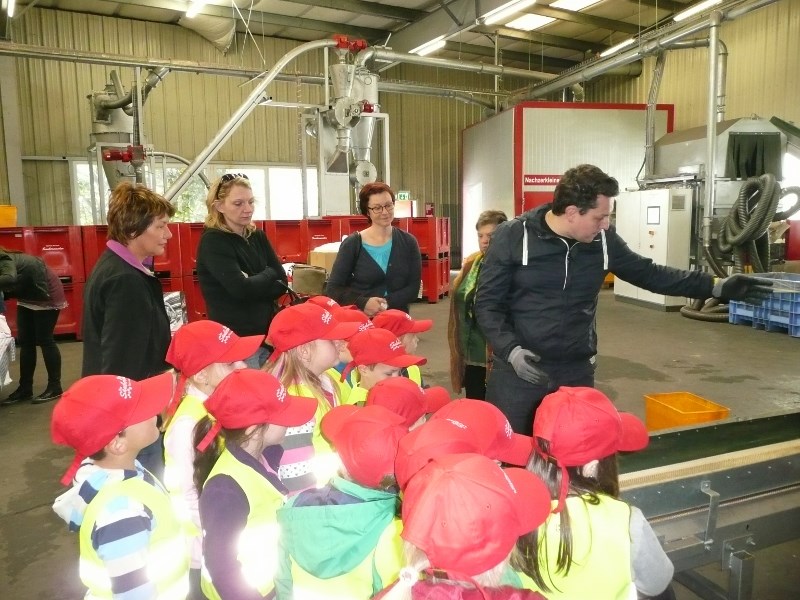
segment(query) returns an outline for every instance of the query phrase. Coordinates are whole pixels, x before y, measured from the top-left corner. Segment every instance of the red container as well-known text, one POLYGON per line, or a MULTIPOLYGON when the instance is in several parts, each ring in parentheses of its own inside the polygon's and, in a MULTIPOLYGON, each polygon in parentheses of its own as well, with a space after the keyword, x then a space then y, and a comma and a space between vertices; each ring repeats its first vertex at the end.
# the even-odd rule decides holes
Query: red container
POLYGON ((85 272, 83 245, 80 226, 40 226, 24 229, 26 253, 41 257, 49 268, 62 279, 71 282, 85 282, 85 272))
POLYGON ((431 259, 437 258, 442 246, 442 227, 436 217, 414 217, 410 218, 409 231, 417 240, 420 248, 420 252, 423 257, 431 259))
MULTIPOLYGON (((84 282, 64 283, 65 296, 69 306, 60 311, 54 332, 55 335, 74 335, 78 339, 82 338, 81 333, 84 285, 84 282)), ((17 314, 18 308, 16 299, 9 299, 5 300, 6 308, 6 319, 14 337, 18 337, 17 314)))
POLYGON ((306 239, 302 236, 302 221, 298 220, 280 220, 278 221, 264 221, 264 230, 266 235, 279 258, 283 263, 290 262, 295 262, 306 263, 308 254, 308 247, 306 239))
POLYGON ((341 240, 341 220, 333 217, 327 217, 321 218, 306 219, 302 221, 301 233, 306 244, 306 252, 309 252, 324 244, 332 242, 337 242, 341 240))
POLYGON ((441 217, 436 219, 437 223, 438 243, 438 254, 449 254, 450 250, 450 218, 446 217, 441 217))
POLYGON ((448 255, 438 260, 440 268, 440 282, 439 295, 441 296, 448 295, 450 284, 450 259, 448 255))
POLYGON ((423 292, 423 297, 430 303, 437 303, 439 298, 440 292, 442 285, 442 274, 440 262, 435 259, 428 259, 422 258, 422 271, 421 275, 423 292))
POLYGON ((10 250, 16 250, 22 252, 27 252, 25 241, 24 228, 20 227, 14 227, 10 228, 0 228, 0 247, 10 250))
POLYGON ((208 315, 206 305, 200 289, 199 281, 196 276, 184 276, 182 279, 182 285, 185 296, 188 318, 189 322, 206 319, 208 319, 208 315))
POLYGON ((183 277, 196 274, 196 268, 197 252, 199 245, 200 239, 205 227, 204 223, 182 223, 179 226, 180 236, 182 274, 183 277))
POLYGON ((790 228, 786 235, 786 260, 800 260, 800 220, 789 221, 790 228))
POLYGON ((180 223, 169 223, 168 226, 172 234, 172 237, 167 244, 164 253, 155 257, 153 269, 157 276, 161 277, 176 278, 180 278, 183 273, 181 259, 181 230, 180 223))
POLYGON ((183 291, 183 285, 182 278, 178 277, 174 278, 158 278, 162 288, 165 293, 170 292, 183 291))
POLYGON ((84 270, 87 277, 90 275, 97 261, 106 248, 107 234, 108 227, 105 225, 89 225, 81 227, 83 252, 84 270))
POLYGON ((369 226, 369 222, 366 217, 359 215, 350 215, 346 216, 342 216, 338 217, 341 229, 341 236, 347 236, 355 232, 363 230, 369 226))

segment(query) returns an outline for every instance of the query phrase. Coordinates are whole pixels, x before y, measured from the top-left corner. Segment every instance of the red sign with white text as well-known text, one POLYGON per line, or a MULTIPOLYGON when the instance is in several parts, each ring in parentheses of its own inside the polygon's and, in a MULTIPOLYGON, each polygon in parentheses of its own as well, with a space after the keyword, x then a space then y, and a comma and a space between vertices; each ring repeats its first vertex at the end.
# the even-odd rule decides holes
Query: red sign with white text
POLYGON ((561 175, 531 174, 523 174, 523 185, 530 186, 554 186, 559 182, 561 175))

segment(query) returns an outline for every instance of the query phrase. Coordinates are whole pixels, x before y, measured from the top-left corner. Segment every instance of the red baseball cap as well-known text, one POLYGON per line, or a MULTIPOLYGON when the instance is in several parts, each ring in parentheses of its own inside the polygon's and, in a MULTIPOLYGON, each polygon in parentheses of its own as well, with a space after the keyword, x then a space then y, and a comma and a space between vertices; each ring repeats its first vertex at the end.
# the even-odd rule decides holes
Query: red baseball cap
POLYGON ((358 407, 351 405, 342 405, 332 409, 321 419, 321 429, 324 436, 331 442, 345 467, 352 478, 361 485, 372 488, 377 487, 385 476, 394 474, 394 467, 399 441, 409 431, 401 417, 380 406, 358 407))
POLYGON ((138 424, 158 415, 166 408, 173 394, 174 376, 170 371, 138 382, 125 377, 110 375, 94 375, 85 377, 72 384, 54 407, 51 419, 51 438, 54 443, 69 446, 75 449, 75 458, 61 480, 64 485, 68 486, 83 459, 100 451, 128 426, 138 424))
POLYGON ((483 454, 490 458, 518 466, 525 466, 533 449, 533 439, 529 436, 514 433, 506 417, 497 407, 490 403, 482 400, 466 399, 459 399, 448 403, 432 415, 431 420, 442 419, 448 420, 470 432, 477 440, 483 454))
POLYGON ((407 333, 418 333, 427 331, 432 328, 433 321, 429 319, 421 320, 415 320, 406 312, 396 309, 389 309, 376 314, 373 318, 373 322, 376 327, 386 329, 392 332, 399 337, 407 333))
POLYGON ((404 489, 412 477, 434 459, 443 456, 469 453, 482 454, 482 449, 476 437, 465 428, 461 427, 446 419, 428 421, 421 426, 411 431, 400 440, 395 463, 395 476, 400 489, 404 489))
POLYGON ((215 363, 230 363, 246 359, 254 354, 264 340, 264 336, 252 336, 240 337, 229 328, 219 323, 209 320, 201 320, 185 324, 175 332, 167 352, 166 359, 169 363, 185 376, 190 377, 196 374, 204 368, 215 363))
POLYGON ((317 407, 317 399, 289 395, 285 388, 275 376, 264 371, 253 369, 239 369, 226 376, 205 401, 204 406, 216 421, 215 425, 206 437, 198 445, 198 449, 204 450, 221 428, 232 429, 242 429, 252 425, 271 424, 290 427, 303 425, 312 419, 317 407))
POLYGON ((557 391, 547 395, 537 409, 533 427, 533 436, 549 441, 549 455, 556 459, 559 464, 568 467, 580 466, 612 455, 620 451, 636 451, 645 448, 649 442, 649 435, 643 421, 629 413, 620 413, 606 395, 596 389, 587 387, 560 387, 557 391))
POLYGON ((327 296, 321 295, 317 295, 311 297, 306 300, 307 303, 315 304, 324 308, 331 311, 334 309, 341 307, 338 302, 327 296))
POLYGON ((435 386, 424 389, 413 381, 405 377, 390 377, 377 383, 369 390, 366 400, 366 406, 374 405, 383 407, 402 417, 405 425, 409 427, 425 414, 434 412, 438 410, 450 401, 450 395, 444 387, 435 386))
POLYGON ((424 357, 406 354, 402 343, 395 334, 387 330, 378 328, 371 328, 354 335, 348 342, 348 348, 353 358, 352 362, 348 364, 348 370, 357 365, 371 365, 380 363, 395 367, 406 367, 425 364, 427 361, 424 357))
POLYGON ((357 308, 343 307, 338 307, 331 310, 337 321, 342 322, 354 322, 359 324, 358 331, 363 331, 374 327, 374 325, 367 315, 357 308))
POLYGON ((270 325, 266 339, 275 349, 269 360, 273 360, 281 353, 301 345, 318 339, 333 340, 348 339, 358 331, 358 324, 350 322, 341 323, 333 317, 331 312, 315 304, 311 304, 307 303, 287 307, 276 314, 270 325))
POLYGON ((514 547, 519 537, 536 529, 545 521, 550 512, 550 495, 544 483, 535 475, 523 469, 516 468, 502 469, 492 460, 480 454, 462 454, 437 457, 412 478, 404 492, 402 507, 403 528, 402 537, 422 550, 430 561, 431 567, 470 577, 478 575, 496 566, 506 558, 514 547))

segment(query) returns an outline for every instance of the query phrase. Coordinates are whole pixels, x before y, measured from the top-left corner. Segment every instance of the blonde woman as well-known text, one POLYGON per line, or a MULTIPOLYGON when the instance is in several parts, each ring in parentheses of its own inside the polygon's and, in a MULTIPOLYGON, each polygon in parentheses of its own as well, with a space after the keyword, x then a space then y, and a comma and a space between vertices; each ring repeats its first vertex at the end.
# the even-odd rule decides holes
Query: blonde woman
MULTIPOLYGON (((287 278, 280 261, 265 234, 252 223, 255 203, 252 187, 246 174, 225 174, 211 185, 207 199, 208 213, 197 253, 197 275, 208 312, 208 318, 227 326, 239 336, 265 335, 275 313, 275 302, 286 290, 287 278)), ((246 362, 253 368, 264 364, 268 355, 267 349, 263 347, 246 362)))

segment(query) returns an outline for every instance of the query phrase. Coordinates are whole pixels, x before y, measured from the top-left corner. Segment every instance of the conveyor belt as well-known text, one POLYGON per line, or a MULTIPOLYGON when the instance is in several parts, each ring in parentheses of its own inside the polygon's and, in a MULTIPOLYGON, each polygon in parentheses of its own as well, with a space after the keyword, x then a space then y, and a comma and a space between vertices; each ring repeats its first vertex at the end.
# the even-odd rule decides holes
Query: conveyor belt
POLYGON ((627 473, 672 464, 716 456, 720 454, 759 447, 800 438, 800 413, 786 414, 745 421, 733 421, 693 428, 679 430, 651 436, 649 447, 641 452, 619 455, 620 473, 627 473))

